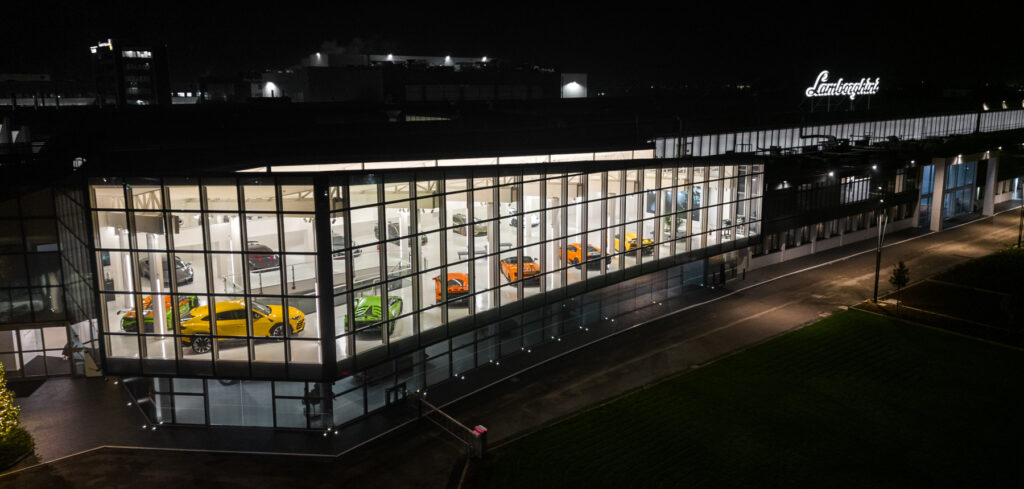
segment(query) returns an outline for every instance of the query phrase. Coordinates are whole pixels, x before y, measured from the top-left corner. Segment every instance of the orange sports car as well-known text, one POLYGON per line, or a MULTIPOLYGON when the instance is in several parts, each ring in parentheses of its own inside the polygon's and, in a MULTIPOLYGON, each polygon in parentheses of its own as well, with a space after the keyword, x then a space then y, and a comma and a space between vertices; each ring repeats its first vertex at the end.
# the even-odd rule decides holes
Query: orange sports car
MULTIPOLYGON (((582 249, 583 247, 581 243, 571 243, 567 245, 568 251, 565 258, 568 264, 576 265, 578 268, 585 261, 588 267, 599 267, 601 258, 603 254, 600 249, 590 244, 587 245, 587 255, 585 260, 582 255, 582 249)), ((559 257, 562 258, 562 251, 559 247, 559 257)), ((612 257, 606 257, 607 262, 610 263, 612 257)))
MULTIPOLYGON (((447 273, 447 297, 449 301, 453 301, 468 302, 469 298, 469 279, 467 273, 447 273)), ((443 301, 441 280, 440 276, 434 276, 435 288, 435 292, 436 302, 439 303, 443 301)))
POLYGON ((527 256, 523 256, 522 265, 522 272, 518 269, 517 258, 511 257, 500 260, 501 268, 503 274, 509 282, 515 282, 521 278, 528 281, 535 281, 539 282, 540 276, 540 265, 531 257, 527 256))

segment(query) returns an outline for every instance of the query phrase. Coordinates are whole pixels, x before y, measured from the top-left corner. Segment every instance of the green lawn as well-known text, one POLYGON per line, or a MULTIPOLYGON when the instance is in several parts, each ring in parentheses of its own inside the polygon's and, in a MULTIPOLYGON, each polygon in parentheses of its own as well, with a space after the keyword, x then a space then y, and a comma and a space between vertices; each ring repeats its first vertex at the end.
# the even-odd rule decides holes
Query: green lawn
POLYGON ((552 425, 493 451, 482 485, 498 488, 697 487, 972 487, 1021 486, 1024 481, 1024 389, 1024 352, 938 331, 897 322, 857 311, 847 311, 740 353, 552 425))
POLYGON ((1024 249, 1010 248, 972 260, 955 267, 937 276, 937 279, 958 284, 1001 292, 1021 294, 1024 286, 1020 278, 1024 273, 1024 249))

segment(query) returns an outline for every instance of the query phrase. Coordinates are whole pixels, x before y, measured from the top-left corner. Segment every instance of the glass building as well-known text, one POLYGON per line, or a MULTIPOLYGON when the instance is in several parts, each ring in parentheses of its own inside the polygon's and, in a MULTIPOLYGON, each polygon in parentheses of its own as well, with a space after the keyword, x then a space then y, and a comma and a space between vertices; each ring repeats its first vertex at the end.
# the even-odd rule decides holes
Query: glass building
POLYGON ((88 184, 95 264, 101 280, 99 312, 107 374, 148 376, 146 388, 156 394, 155 415, 163 422, 223 424, 217 406, 240 406, 226 399, 263 399, 242 404, 267 411, 249 424, 312 428, 343 423, 381 406, 386 396, 366 391, 384 371, 394 379, 380 389, 402 386, 403 392, 425 387, 477 366, 481 353, 491 361, 499 359, 497 322, 503 318, 635 276, 707 257, 709 250, 734 249, 760 233, 763 164, 697 165, 654 159, 648 150, 601 161, 602 153, 587 153, 587 161, 404 170, 247 173, 195 178, 95 178, 88 184), (276 403, 302 414, 302 399, 334 398, 328 420, 322 412, 280 420, 268 406, 276 403), (252 379, 229 385, 214 381, 166 377, 206 377, 252 379))
MULTIPOLYGON (((580 124, 587 130, 517 137, 504 132, 483 143, 447 126, 388 123, 345 125, 351 136, 328 124, 304 126, 272 142, 243 151, 208 154, 176 139, 178 134, 205 134, 193 112, 134 112, 134 117, 179 117, 180 126, 160 120, 129 134, 152 141, 81 159, 62 183, 46 188, 19 189, 0 202, 0 224, 13 231, 0 241, 0 358, 14 377, 118 375, 152 422, 160 424, 250 426, 313 430, 360 424, 407 394, 429 388, 434 396, 493 374, 521 371, 542 361, 537 351, 580 346, 615 333, 606 323, 728 276, 877 236, 876 224, 887 218, 890 232, 983 209, 1017 194, 1019 170, 986 135, 1024 128, 1024 110, 850 122, 837 112, 827 124, 687 135, 629 119, 625 126, 580 124), (914 141, 970 133, 976 147, 925 149, 914 141), (480 156, 492 143, 498 156, 480 156)), ((255 141, 254 127, 289 116, 275 131, 332 111, 313 108, 269 112, 236 132, 219 133, 207 127, 214 148, 255 141)), ((212 114, 236 116, 235 109, 202 108, 212 114)))

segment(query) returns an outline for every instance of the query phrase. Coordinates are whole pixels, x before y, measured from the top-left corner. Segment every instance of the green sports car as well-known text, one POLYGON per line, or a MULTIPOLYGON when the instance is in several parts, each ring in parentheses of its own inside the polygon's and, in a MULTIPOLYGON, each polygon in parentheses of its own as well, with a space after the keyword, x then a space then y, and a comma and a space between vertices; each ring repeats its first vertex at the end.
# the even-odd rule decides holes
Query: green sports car
MULTIPOLYGON (((142 300, 144 329, 143 332, 152 333, 154 320, 152 306, 152 296, 147 296, 142 300)), ((191 309, 197 306, 198 302, 198 298, 194 295, 179 296, 177 304, 179 316, 186 316, 191 309)), ((121 320, 121 326, 124 331, 133 332, 138 332, 138 320, 135 308, 132 308, 129 312, 124 315, 121 320)), ((166 320, 167 330, 173 331, 173 324, 171 302, 171 296, 164 294, 163 299, 166 315, 166 320)))
MULTIPOLYGON (((354 306, 355 327, 357 330, 366 326, 371 326, 379 328, 384 320, 380 296, 366 296, 356 299, 354 306)), ((388 296, 388 317, 393 319, 401 314, 403 306, 403 301, 401 297, 393 296, 388 296)), ((388 321, 388 335, 394 334, 395 320, 388 321)), ((347 316, 345 319, 345 332, 350 330, 347 316)))

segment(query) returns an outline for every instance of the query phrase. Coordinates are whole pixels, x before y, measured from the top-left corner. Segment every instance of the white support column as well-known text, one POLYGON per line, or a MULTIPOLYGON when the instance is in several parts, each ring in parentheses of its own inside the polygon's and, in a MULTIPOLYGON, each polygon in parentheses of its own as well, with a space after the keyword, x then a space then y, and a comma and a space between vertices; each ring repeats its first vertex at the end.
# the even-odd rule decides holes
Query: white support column
POLYGON ((941 231, 943 223, 943 213, 945 177, 946 168, 948 160, 944 158, 933 158, 932 163, 934 166, 934 178, 931 213, 930 226, 930 231, 941 231))
POLYGON ((990 157, 988 161, 983 199, 982 214, 986 216, 990 216, 994 214, 994 197, 996 190, 996 183, 998 164, 998 157, 990 157))

